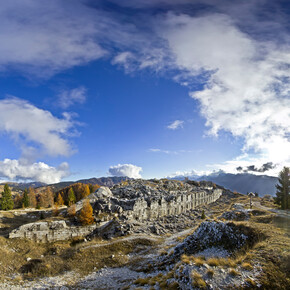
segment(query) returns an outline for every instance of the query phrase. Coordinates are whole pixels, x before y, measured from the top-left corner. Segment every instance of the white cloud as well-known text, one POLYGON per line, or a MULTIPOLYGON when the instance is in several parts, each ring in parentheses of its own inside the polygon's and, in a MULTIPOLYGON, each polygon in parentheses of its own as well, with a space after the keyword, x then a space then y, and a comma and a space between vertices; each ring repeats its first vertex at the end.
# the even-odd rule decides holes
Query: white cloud
POLYGON ((14 68, 39 75, 48 76, 61 70, 85 63, 103 57, 107 52, 99 46, 98 37, 101 34, 105 24, 109 25, 108 20, 106 22, 106 17, 94 9, 90 9, 81 2, 73 0, 69 2, 61 0, 53 0, 42 2, 31 0, 12 0, 10 1, 2 1, 0 9, 0 33, 1 37, 0 54, 0 69, 14 68))
POLYGON ((69 175, 69 165, 65 162, 61 164, 57 167, 52 167, 42 162, 35 163, 31 164, 22 163, 21 161, 8 159, 4 159, 3 161, 0 161, 0 177, 7 178, 11 180, 31 180, 45 183, 50 184, 59 182, 63 178, 69 175))
POLYGON ((234 136, 243 137, 245 141, 244 152, 254 149, 264 159, 276 163, 290 163, 290 143, 289 139, 290 117, 289 81, 290 75, 289 67, 290 63, 290 46, 286 44, 277 46, 273 43, 258 41, 241 31, 233 22, 229 16, 214 14, 208 16, 196 17, 181 15, 168 14, 160 30, 161 35, 168 41, 169 47, 175 56, 174 60, 177 67, 181 72, 185 72, 190 87, 190 77, 206 75, 204 90, 190 93, 191 97, 200 101, 202 114, 206 119, 206 124, 210 129, 209 133, 216 136, 220 130, 229 131, 234 136))
POLYGON ((86 93, 87 91, 85 87, 82 86, 80 87, 69 90, 65 90, 60 93, 58 97, 58 102, 60 106, 61 107, 65 109, 66 109, 71 106, 78 103, 79 104, 83 104, 86 100, 86 93))
POLYGON ((183 127, 184 121, 180 120, 176 120, 174 121, 166 127, 169 129, 174 130, 175 130, 183 127))
POLYGON ((196 179, 200 177, 200 176, 207 175, 208 175, 212 172, 208 171, 201 171, 192 170, 188 171, 176 171, 176 172, 169 175, 168 178, 183 178, 187 177, 192 179, 196 179))
POLYGON ((69 115, 65 115, 64 118, 58 118, 54 116, 48 111, 40 109, 26 101, 16 98, 8 98, 6 99, 0 100, 0 131, 4 132, 13 137, 22 148, 23 150, 23 154, 28 153, 29 155, 38 154, 45 154, 51 156, 67 156, 74 152, 65 136, 71 135, 70 131, 74 124, 69 115))
POLYGON ((170 150, 165 150, 157 148, 151 148, 147 151, 151 152, 158 153, 173 154, 175 155, 178 154, 187 153, 191 153, 195 151, 189 150, 178 150, 174 151, 170 150))
POLYGON ((132 178, 141 178, 141 174, 140 173, 142 170, 142 168, 131 164, 119 164, 115 166, 111 166, 109 169, 109 174, 113 176, 126 176, 132 178))

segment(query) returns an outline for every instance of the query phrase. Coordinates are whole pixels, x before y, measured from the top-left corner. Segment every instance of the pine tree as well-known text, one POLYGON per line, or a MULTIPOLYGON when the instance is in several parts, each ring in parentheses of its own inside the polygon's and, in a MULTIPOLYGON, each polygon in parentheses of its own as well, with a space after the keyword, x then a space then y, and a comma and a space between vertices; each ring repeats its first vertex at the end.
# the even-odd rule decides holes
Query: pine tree
POLYGON ((26 208, 29 206, 29 202, 28 193, 27 189, 25 187, 22 199, 22 205, 25 209, 26 208))
POLYGON ((72 187, 71 187, 68 194, 68 205, 70 206, 76 202, 76 198, 72 187))
POLYGON ((289 167, 284 167, 282 171, 279 173, 278 180, 279 184, 276 185, 277 190, 276 195, 275 202, 282 207, 280 208, 283 209, 289 209, 290 207, 290 171, 289 167))
POLYGON ((8 184, 5 184, 4 187, 4 191, 2 192, 1 205, 1 209, 4 210, 9 210, 13 209, 14 205, 14 201, 13 201, 10 188, 9 188, 8 184))
POLYGON ((29 207, 34 208, 38 207, 37 206, 37 201, 35 191, 32 187, 29 187, 28 193, 29 203, 29 207))
POLYGON ((79 217, 79 221, 80 221, 82 225, 89 225, 93 223, 94 222, 93 211, 92 207, 88 199, 86 199, 83 204, 83 206, 80 213, 79 217))

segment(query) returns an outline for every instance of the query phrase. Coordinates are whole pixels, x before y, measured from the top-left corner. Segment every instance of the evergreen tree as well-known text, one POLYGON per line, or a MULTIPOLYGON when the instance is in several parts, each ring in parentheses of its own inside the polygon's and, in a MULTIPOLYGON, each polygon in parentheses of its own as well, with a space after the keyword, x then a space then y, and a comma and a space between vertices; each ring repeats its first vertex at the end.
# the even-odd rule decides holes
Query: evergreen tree
POLYGON ((69 189, 68 198, 68 205, 70 206, 76 202, 76 198, 72 187, 69 189))
POLYGON ((7 183, 6 185, 5 183, 4 188, 4 192, 2 192, 1 205, 1 209, 4 210, 9 210, 13 209, 14 205, 14 202, 12 198, 11 191, 7 183))
POLYGON ((93 211, 92 207, 88 199, 86 199, 83 204, 83 206, 80 213, 79 218, 79 219, 83 226, 84 225, 89 225, 93 223, 94 222, 93 211))
POLYGON ((282 207, 280 208, 283 209, 289 209, 290 207, 290 171, 289 167, 284 167, 282 171, 279 173, 278 180, 279 184, 276 185, 277 190, 276 195, 275 202, 282 207))
POLYGON ((29 201, 28 192, 26 188, 25 187, 22 199, 22 206, 25 208, 29 206, 29 201))

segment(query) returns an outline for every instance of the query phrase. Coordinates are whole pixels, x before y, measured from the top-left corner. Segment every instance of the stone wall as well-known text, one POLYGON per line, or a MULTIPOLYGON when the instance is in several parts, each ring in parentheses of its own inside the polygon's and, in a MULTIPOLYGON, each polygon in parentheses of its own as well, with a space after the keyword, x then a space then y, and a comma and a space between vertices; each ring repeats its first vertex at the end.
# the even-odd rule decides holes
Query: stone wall
POLYGON ((131 218, 142 221, 142 220, 153 219, 164 216, 169 215, 177 215, 187 211, 195 208, 199 205, 204 205, 209 204, 216 201, 222 194, 222 189, 217 189, 213 190, 209 190, 194 192, 186 192, 174 195, 169 196, 166 201, 165 197, 157 198, 150 200, 149 202, 142 198, 136 199, 131 210, 124 211, 123 213, 126 217, 131 218))
POLYGON ((49 222, 38 222, 34 223, 26 224, 14 230, 9 234, 9 238, 24 238, 32 240, 36 242, 51 242, 63 240, 68 240, 77 237, 84 237, 86 236, 96 229, 97 225, 83 226, 72 226, 68 225, 65 221, 53 221, 49 222))

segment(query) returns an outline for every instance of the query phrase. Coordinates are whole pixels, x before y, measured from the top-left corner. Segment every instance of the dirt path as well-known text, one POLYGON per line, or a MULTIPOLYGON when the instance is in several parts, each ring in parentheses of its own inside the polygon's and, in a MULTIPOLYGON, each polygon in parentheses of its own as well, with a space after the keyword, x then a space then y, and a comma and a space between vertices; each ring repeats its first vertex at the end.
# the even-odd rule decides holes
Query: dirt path
POLYGON ((256 207, 262 210, 270 211, 271 212, 275 213, 279 216, 283 217, 287 217, 290 218, 290 211, 288 210, 283 210, 275 209, 263 206, 260 202, 256 201, 255 202, 254 200, 253 205, 256 207))

